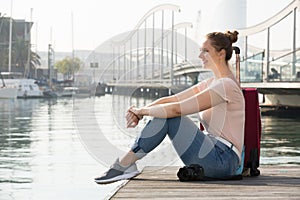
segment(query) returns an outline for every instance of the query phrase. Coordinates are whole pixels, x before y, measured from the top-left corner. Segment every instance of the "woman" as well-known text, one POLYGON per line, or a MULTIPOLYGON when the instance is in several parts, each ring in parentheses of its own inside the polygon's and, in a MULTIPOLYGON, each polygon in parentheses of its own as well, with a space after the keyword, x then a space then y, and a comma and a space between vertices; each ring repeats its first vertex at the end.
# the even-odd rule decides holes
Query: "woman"
POLYGON ((95 179, 96 183, 108 183, 124 179, 129 179, 139 174, 135 162, 143 157, 160 144, 167 134, 168 135, 177 153, 185 165, 198 164, 203 167, 205 176, 215 178, 220 178, 234 175, 236 170, 239 166, 244 138, 244 121, 245 117, 244 106, 244 98, 238 83, 230 69, 228 61, 231 59, 233 50, 231 44, 237 42, 238 31, 230 32, 228 31, 224 33, 216 32, 207 34, 206 39, 202 45, 199 56, 202 61, 205 68, 212 70, 214 77, 201 82, 182 92, 171 96, 161 98, 142 108, 130 107, 126 115, 127 127, 135 127, 143 116, 152 116, 153 118, 145 127, 135 142, 131 149, 121 160, 117 160, 104 175, 95 179), (205 128, 205 131, 199 130, 198 126, 185 115, 199 113, 199 117, 201 122, 205 128))

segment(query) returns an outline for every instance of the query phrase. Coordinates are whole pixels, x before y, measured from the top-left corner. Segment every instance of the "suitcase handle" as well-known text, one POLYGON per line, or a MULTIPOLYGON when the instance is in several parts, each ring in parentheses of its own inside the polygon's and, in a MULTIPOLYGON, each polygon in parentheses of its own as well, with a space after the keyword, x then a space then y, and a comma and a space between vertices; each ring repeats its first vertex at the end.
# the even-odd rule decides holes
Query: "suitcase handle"
POLYGON ((233 46, 233 50, 235 51, 236 59, 236 78, 239 84, 240 84, 240 51, 239 47, 235 46, 233 46))

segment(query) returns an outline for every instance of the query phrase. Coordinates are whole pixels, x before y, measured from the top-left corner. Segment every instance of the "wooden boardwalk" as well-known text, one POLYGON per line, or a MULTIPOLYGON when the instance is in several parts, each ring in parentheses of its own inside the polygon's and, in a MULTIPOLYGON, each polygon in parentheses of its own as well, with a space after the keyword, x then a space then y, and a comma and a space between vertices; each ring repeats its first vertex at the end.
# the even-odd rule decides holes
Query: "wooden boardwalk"
POLYGON ((271 199, 296 199, 300 200, 300 166, 263 166, 259 168, 262 174, 258 177, 244 177, 243 180, 219 181, 189 182, 179 182, 176 175, 179 167, 146 167, 139 176, 129 181, 114 194, 110 199, 192 199, 211 199, 215 200, 234 199, 264 199, 262 200, 271 199))

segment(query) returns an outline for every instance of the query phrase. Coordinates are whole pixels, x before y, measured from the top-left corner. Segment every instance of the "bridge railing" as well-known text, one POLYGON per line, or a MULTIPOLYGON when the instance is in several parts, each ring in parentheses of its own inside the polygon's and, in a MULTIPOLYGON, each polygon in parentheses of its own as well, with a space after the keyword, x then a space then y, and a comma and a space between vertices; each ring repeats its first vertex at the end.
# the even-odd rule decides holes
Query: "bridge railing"
POLYGON ((249 57, 241 59, 240 66, 240 74, 241 82, 262 82, 263 80, 263 63, 265 52, 263 51, 249 57))
MULTIPOLYGON (((287 6, 275 15, 264 21, 256 25, 242 29, 238 30, 241 36, 245 36, 245 48, 244 53, 247 57, 249 51, 248 46, 250 36, 260 34, 260 33, 264 34, 266 33, 265 59, 263 65, 262 78, 260 73, 254 80, 252 76, 248 76, 246 70, 244 76, 246 82, 250 82, 271 81, 295 81, 299 70, 296 66, 299 61, 297 61, 297 57, 300 57, 297 55, 297 44, 296 42, 299 36, 297 33, 297 28, 299 31, 299 23, 297 23, 297 12, 299 13, 300 4, 300 0, 294 0, 287 6), (285 20, 289 20, 292 21, 292 34, 291 43, 291 47, 289 55, 279 56, 281 60, 276 61, 272 59, 272 55, 274 51, 271 50, 271 34, 273 34, 271 30, 276 30, 281 22, 285 20), (285 64, 277 64, 284 58, 288 59, 288 61, 285 60, 285 64), (282 70, 283 75, 277 78, 279 73, 281 73, 280 70, 282 70)), ((257 74, 259 66, 252 72, 257 74)), ((245 69, 249 63, 246 61, 244 64, 246 65, 245 69)), ((279 30, 282 31, 282 29, 279 30)))
POLYGON ((260 52, 252 56, 242 59, 240 64, 240 68, 241 82, 245 83, 254 82, 265 82, 263 81, 272 82, 300 82, 300 47, 294 52, 289 52, 272 59, 267 63, 264 59, 265 55, 265 51, 260 52), (269 65, 270 70, 268 73, 266 78, 264 79, 264 72, 263 70, 265 65, 269 65), (296 59, 294 59, 294 55, 296 55, 296 59))
POLYGON ((300 82, 300 48, 299 48, 294 52, 290 52, 274 59, 273 59, 269 62, 270 70, 267 79, 270 82, 300 82), (291 62, 286 62, 288 60, 291 62), (293 57, 296 55, 296 58, 293 57))

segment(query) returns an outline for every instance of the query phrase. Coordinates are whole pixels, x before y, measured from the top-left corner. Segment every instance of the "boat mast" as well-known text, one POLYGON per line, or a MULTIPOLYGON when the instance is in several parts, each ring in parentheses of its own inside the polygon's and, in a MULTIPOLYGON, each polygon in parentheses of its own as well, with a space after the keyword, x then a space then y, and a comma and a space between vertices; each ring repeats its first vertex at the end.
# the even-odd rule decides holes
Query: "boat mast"
POLYGON ((9 37, 9 60, 8 67, 8 71, 11 72, 11 58, 12 42, 12 16, 13 4, 13 0, 11 0, 11 11, 10 22, 9 37))
POLYGON ((29 25, 29 30, 30 35, 28 43, 27 56, 27 61, 24 72, 24 77, 27 78, 28 78, 29 74, 30 76, 31 55, 31 34, 32 20, 32 16, 33 8, 31 8, 30 11, 30 21, 28 27, 26 22, 26 32, 28 28, 29 25))

